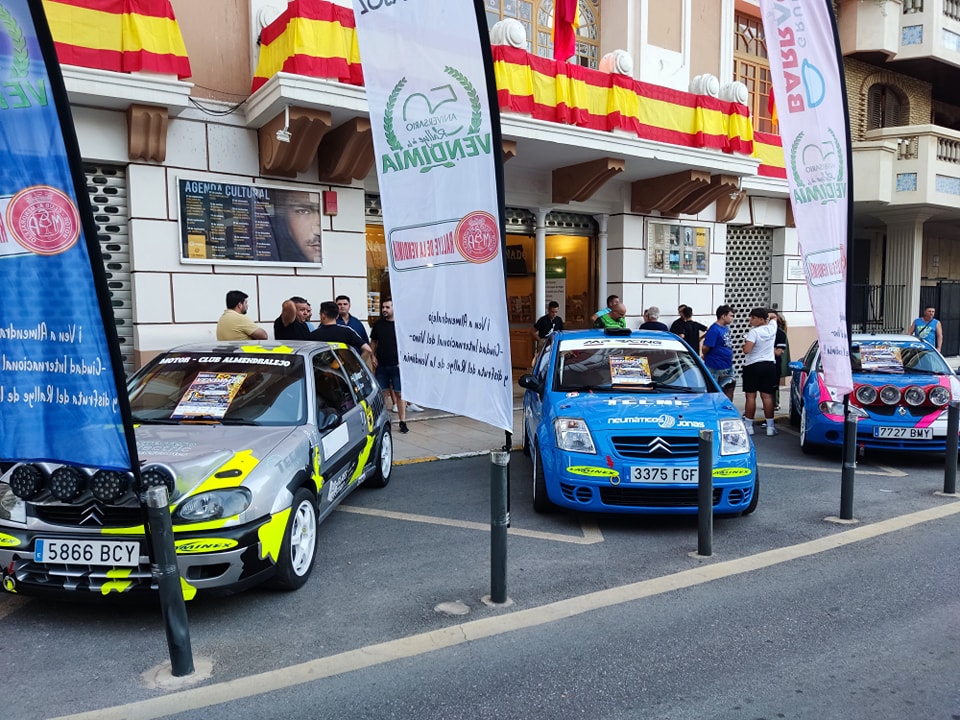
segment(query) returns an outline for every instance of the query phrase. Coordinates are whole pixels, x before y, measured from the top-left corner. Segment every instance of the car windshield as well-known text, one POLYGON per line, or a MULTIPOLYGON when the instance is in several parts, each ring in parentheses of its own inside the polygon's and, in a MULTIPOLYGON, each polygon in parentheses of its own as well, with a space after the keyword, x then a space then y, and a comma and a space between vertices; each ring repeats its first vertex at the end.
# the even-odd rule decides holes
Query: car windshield
POLYGON ((163 357, 132 378, 128 390, 134 422, 146 424, 177 424, 189 422, 214 422, 222 424, 276 426, 299 425, 306 421, 303 361, 301 357, 251 354, 217 355, 194 353, 177 353, 163 357))
POLYGON ((699 364, 691 353, 679 341, 618 338, 597 338, 563 341, 558 348, 554 379, 554 390, 563 391, 669 392, 706 393, 710 387, 699 364))
MULTIPOLYGON (((892 374, 910 374, 951 375, 952 371, 941 355, 924 342, 908 343, 878 341, 853 342, 851 358, 854 372, 861 373, 892 374)), ((818 361, 818 369, 822 371, 822 365, 818 361)))

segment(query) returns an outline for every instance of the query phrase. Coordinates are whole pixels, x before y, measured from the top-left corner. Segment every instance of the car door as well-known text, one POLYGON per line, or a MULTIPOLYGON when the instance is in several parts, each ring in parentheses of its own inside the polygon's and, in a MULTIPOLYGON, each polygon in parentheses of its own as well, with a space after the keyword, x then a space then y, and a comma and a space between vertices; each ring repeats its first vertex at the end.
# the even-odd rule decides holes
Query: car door
POLYGON ((323 480, 321 504, 329 504, 335 502, 348 490, 357 464, 359 455, 367 440, 367 425, 366 412, 359 401, 345 372, 341 358, 332 348, 316 351, 311 360, 317 416, 318 430, 320 434, 320 470, 323 480), (335 423, 327 418, 337 418, 335 423))
POLYGON ((524 401, 524 415, 526 430, 530 439, 535 438, 542 418, 543 410, 543 400, 550 381, 550 371, 553 345, 552 338, 547 338, 547 344, 536 358, 532 373, 537 379, 541 387, 540 392, 526 391, 524 401))

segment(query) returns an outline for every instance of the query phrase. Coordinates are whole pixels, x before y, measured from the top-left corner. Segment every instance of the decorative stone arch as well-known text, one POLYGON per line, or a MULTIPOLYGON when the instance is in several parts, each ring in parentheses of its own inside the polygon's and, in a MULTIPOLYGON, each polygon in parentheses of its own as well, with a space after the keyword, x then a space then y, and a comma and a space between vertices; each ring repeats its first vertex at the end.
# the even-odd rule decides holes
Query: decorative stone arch
POLYGON ((910 124, 911 108, 910 96, 903 86, 898 75, 888 71, 877 71, 866 76, 861 83, 856 100, 858 104, 856 127, 852 128, 854 141, 862 140, 869 127, 870 114, 869 109, 869 97, 872 88, 878 85, 882 85, 892 89, 900 102, 900 114, 903 125, 910 124))

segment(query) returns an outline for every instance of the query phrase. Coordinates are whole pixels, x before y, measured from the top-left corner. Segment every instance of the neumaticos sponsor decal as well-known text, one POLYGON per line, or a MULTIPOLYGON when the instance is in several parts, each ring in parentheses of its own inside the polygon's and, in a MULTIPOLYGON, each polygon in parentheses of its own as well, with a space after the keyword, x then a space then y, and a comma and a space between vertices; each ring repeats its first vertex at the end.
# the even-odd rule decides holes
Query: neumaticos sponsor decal
POLYGON ((215 552, 230 549, 238 545, 237 541, 233 539, 219 538, 204 538, 206 539, 183 540, 175 542, 176 552, 180 554, 190 554, 211 552, 215 552))
POLYGON ((713 477, 723 478, 742 477, 750 474, 751 470, 747 468, 719 468, 713 470, 713 477))
POLYGON ((567 473, 582 475, 592 477, 617 477, 620 475, 616 470, 607 468, 586 466, 576 466, 572 467, 567 467, 567 473))
POLYGON ((6 534, 0 533, 0 547, 12 547, 17 546, 21 544, 21 540, 15 537, 6 534))

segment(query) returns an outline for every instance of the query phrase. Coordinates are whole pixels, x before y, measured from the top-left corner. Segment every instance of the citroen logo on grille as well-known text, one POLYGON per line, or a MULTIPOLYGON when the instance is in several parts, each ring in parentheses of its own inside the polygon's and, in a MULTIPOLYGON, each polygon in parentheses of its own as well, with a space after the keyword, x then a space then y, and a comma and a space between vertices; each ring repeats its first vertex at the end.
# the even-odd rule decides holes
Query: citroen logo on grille
POLYGON ((648 449, 649 453, 662 452, 673 454, 669 442, 660 437, 655 437, 648 445, 648 449))
POLYGON ((96 502, 92 502, 81 510, 79 521, 78 525, 94 525, 103 526, 104 522, 104 514, 100 504, 96 502))

